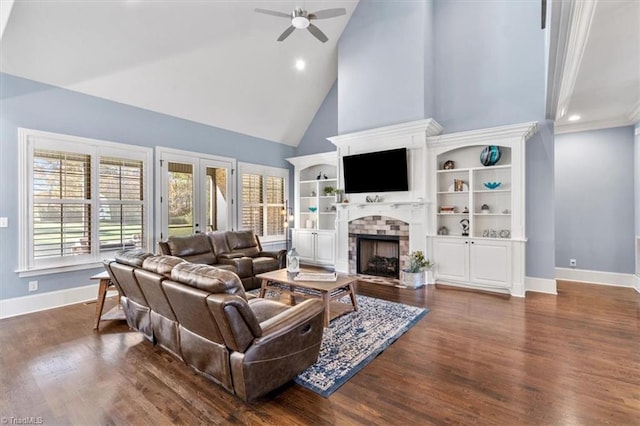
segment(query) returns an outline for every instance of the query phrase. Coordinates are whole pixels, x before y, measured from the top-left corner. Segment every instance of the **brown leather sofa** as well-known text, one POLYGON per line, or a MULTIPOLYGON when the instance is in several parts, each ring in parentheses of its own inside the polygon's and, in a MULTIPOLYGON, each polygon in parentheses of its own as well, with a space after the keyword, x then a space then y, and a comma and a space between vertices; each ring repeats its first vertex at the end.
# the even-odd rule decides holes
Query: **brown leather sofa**
POLYGON ((253 231, 215 231, 206 233, 201 233, 179 237, 171 237, 165 241, 160 241, 158 245, 160 254, 176 256, 193 263, 212 265, 235 272, 240 278, 246 290, 250 290, 260 287, 260 280, 254 277, 258 274, 284 268, 286 263, 286 250, 270 251, 264 251, 258 238, 253 231))
POLYGON ((247 296, 237 275, 233 272, 208 265, 191 263, 173 256, 157 256, 138 250, 119 252, 115 259, 105 261, 105 266, 121 295, 121 301, 129 326, 182 360, 197 371, 245 401, 251 401, 285 384, 317 360, 323 333, 323 305, 319 299, 310 299, 292 307, 277 301, 247 296))

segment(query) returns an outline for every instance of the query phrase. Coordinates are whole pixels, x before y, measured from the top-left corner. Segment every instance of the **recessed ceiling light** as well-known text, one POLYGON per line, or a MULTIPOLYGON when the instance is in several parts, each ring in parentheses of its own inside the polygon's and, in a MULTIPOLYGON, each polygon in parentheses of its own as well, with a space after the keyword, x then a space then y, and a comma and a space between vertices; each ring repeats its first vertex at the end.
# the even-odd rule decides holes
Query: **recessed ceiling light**
POLYGON ((575 114, 568 117, 568 121, 575 122, 573 121, 577 121, 581 119, 581 117, 582 116, 575 114))
POLYGON ((304 70, 306 66, 306 62, 302 59, 298 59, 295 63, 295 66, 298 71, 302 71, 304 70))

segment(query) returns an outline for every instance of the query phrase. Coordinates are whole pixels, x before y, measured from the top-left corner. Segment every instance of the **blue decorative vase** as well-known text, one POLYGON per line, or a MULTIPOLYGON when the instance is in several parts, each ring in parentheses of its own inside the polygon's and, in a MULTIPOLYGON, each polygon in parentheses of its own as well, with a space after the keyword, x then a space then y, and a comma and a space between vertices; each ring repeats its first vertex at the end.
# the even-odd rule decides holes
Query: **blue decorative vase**
POLYGON ((480 155, 480 159, 481 163, 485 166, 492 166, 496 164, 500 160, 501 156, 501 150, 499 146, 495 146, 491 145, 493 146, 488 146, 483 149, 480 155))

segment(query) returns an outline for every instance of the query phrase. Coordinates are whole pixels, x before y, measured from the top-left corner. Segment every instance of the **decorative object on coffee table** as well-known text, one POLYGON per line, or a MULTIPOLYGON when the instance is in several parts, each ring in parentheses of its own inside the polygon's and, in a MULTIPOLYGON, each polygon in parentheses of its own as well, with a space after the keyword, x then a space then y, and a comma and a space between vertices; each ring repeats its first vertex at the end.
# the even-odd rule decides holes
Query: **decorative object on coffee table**
POLYGON ((299 262, 299 255, 295 248, 293 247, 292 247, 287 254, 286 259, 287 272, 292 273, 297 273, 300 271, 299 262))

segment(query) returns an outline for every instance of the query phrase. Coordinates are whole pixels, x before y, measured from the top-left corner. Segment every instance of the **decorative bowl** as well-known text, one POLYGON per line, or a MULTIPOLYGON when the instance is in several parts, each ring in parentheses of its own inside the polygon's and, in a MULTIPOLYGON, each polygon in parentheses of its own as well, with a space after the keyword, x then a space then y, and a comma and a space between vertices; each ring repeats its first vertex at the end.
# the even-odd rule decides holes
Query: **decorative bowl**
POLYGON ((501 184, 501 182, 485 182, 483 185, 488 189, 494 189, 498 188, 501 184))
POLYGON ((315 213, 317 211, 317 207, 310 207, 308 208, 310 212, 315 213))

